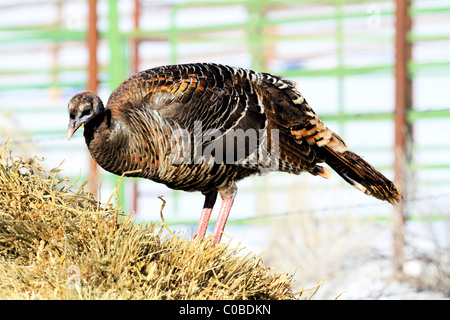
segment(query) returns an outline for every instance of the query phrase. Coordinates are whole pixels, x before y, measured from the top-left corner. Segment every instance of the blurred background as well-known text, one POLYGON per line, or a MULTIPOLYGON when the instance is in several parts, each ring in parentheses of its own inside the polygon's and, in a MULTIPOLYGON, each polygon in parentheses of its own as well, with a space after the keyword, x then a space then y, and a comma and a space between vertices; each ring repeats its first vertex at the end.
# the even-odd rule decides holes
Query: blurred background
MULTIPOLYGON (((352 149, 397 183, 405 199, 397 208, 371 198, 349 186, 335 173, 329 181, 308 175, 273 174, 246 179, 238 184, 239 191, 222 241, 230 239, 263 258, 267 265, 295 271, 299 286, 306 287, 325 281, 315 297, 324 298, 357 299, 374 298, 437 299, 450 297, 450 10, 448 0, 380 1, 348 0, 257 0, 237 1, 115 0, 2 0, 0 4, 0 144, 10 136, 10 148, 15 155, 45 158, 41 165, 49 170, 60 165, 63 174, 73 179, 90 180, 88 187, 105 203, 119 179, 92 164, 80 130, 68 143, 66 135, 68 120, 67 103, 74 94, 89 89, 97 92, 104 102, 120 83, 135 72, 161 65, 194 62, 214 62, 282 75, 299 83, 299 89, 322 120, 342 137, 352 149)), ((164 216, 171 230, 187 237, 195 230, 203 203, 202 194, 174 191, 149 180, 124 179, 116 198, 125 212, 133 212, 138 224, 160 220, 161 194, 165 200, 164 216)))

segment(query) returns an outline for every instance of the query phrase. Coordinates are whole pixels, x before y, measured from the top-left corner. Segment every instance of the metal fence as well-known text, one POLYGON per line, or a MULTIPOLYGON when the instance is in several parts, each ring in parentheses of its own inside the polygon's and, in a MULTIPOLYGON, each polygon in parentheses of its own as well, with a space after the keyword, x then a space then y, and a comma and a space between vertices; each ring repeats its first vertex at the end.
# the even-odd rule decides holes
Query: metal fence
MULTIPOLYGON (((77 92, 94 87, 105 102, 113 89, 134 72, 159 65, 189 62, 218 62, 278 74, 298 81, 302 92, 327 125, 339 133, 357 153, 361 154, 389 177, 394 179, 395 135, 395 118, 400 115, 405 119, 403 134, 406 142, 407 158, 404 167, 407 180, 407 215, 412 216, 423 209, 425 202, 430 214, 440 215, 448 213, 450 189, 450 35, 450 8, 448 1, 412 0, 406 14, 412 21, 412 28, 406 31, 405 43, 411 44, 411 57, 407 58, 405 78, 412 80, 412 100, 404 111, 397 108, 395 97, 396 85, 396 4, 403 1, 326 0, 173 1, 116 0, 80 1, 23 0, 4 1, 0 5, 0 133, 4 141, 10 132, 13 140, 12 148, 22 154, 45 156, 45 166, 57 166, 65 159, 61 166, 72 179, 81 174, 83 179, 89 176, 90 161, 83 139, 78 135, 69 144, 66 140, 67 101, 77 92)), ((266 177, 256 177, 240 183, 240 191, 233 216, 251 219, 283 214, 347 209, 390 216, 393 209, 347 188, 337 177, 325 182, 318 178, 273 174, 266 177)), ((164 194, 168 203, 166 213, 175 223, 195 221, 202 203, 201 195, 179 193, 148 181, 126 179, 118 193, 125 211, 136 210, 141 220, 158 219, 160 202, 157 195, 164 194)), ((102 192, 99 197, 109 195, 118 178, 99 170, 102 192)))

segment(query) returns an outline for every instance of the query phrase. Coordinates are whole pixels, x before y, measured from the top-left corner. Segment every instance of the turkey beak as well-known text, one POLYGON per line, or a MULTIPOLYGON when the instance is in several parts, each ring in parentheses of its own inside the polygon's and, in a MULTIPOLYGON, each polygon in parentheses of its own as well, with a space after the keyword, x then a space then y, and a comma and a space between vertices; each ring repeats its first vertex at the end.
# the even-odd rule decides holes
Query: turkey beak
POLYGON ((68 140, 70 140, 72 136, 75 132, 81 125, 77 120, 70 120, 68 128, 67 135, 68 140))

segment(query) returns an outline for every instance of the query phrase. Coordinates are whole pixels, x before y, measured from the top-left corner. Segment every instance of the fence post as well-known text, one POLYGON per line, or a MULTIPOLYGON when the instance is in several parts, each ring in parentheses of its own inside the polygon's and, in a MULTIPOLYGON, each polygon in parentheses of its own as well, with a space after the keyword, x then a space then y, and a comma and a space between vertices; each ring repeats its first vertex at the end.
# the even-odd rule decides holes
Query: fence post
MULTIPOLYGON (((140 41, 137 37, 132 40, 133 53, 132 64, 132 74, 139 72, 139 47, 140 41)), ((140 28, 140 0, 134 0, 134 7, 133 16, 134 28, 137 32, 140 28)), ((132 185, 133 189, 133 196, 132 201, 131 210, 136 213, 138 209, 138 204, 139 190, 137 181, 133 181, 132 185)))
POLYGON ((394 167, 395 173, 395 183, 404 197, 395 208, 393 220, 393 254, 394 266, 397 273, 400 277, 403 268, 404 234, 405 221, 407 213, 408 187, 407 182, 410 155, 411 133, 412 127, 408 120, 407 116, 412 106, 412 80, 408 70, 408 64, 411 59, 412 53, 412 46, 408 38, 412 23, 409 13, 410 4, 410 0, 396 0, 396 21, 395 26, 396 30, 395 47, 395 153, 394 167))
MULTIPOLYGON (((126 63, 125 44, 124 39, 119 29, 119 21, 120 15, 118 7, 118 0, 108 0, 108 25, 106 33, 106 39, 108 43, 110 56, 109 58, 108 71, 109 73, 108 86, 112 92, 125 78, 127 74, 126 67, 126 63)), ((127 212, 127 202, 125 190, 126 179, 124 179, 117 192, 117 195, 120 200, 117 204, 123 211, 127 212)), ((114 185, 120 181, 120 176, 112 176, 114 185)))
MULTIPOLYGON (((97 74, 98 70, 97 49, 98 41, 97 18, 97 0, 89 0, 88 3, 89 8, 88 25, 88 32, 87 36, 88 48, 89 61, 88 62, 88 89, 94 93, 98 93, 98 78, 97 74)), ((96 195, 98 190, 98 168, 97 164, 93 158, 89 156, 89 179, 88 190, 96 195)))
POLYGON ((255 70, 263 71, 265 65, 264 60, 264 53, 263 32, 264 32, 262 24, 264 16, 264 0, 251 0, 247 2, 248 21, 247 30, 247 36, 250 54, 251 56, 251 68, 255 70))

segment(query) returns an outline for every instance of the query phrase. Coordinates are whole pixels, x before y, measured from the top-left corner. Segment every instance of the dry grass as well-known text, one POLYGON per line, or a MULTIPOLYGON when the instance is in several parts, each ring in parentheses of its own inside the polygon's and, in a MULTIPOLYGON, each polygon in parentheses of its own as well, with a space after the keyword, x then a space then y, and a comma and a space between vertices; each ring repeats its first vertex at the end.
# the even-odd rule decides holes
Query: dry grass
POLYGON ((176 236, 168 238, 161 235, 162 228, 155 225, 138 225, 118 208, 108 204, 99 204, 90 193, 85 192, 83 186, 73 191, 75 182, 59 177, 57 168, 47 172, 41 168, 37 160, 7 155, 6 142, 0 155, 0 299, 283 299, 310 298, 312 290, 292 292, 292 274, 284 272, 274 272, 265 266, 260 257, 242 254, 242 249, 221 245, 213 246, 210 241, 183 240, 176 236))

